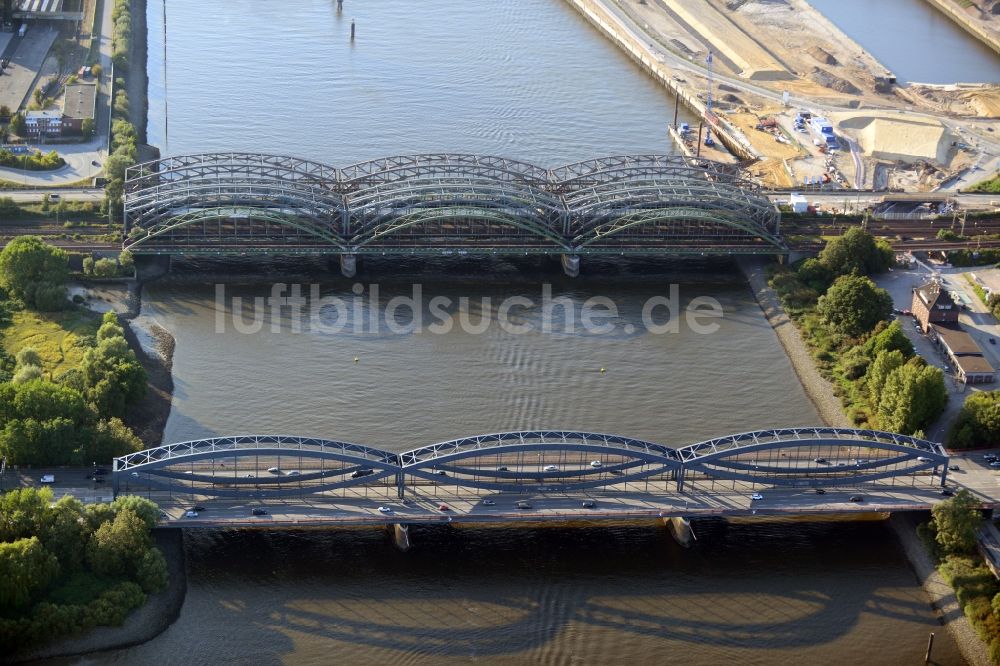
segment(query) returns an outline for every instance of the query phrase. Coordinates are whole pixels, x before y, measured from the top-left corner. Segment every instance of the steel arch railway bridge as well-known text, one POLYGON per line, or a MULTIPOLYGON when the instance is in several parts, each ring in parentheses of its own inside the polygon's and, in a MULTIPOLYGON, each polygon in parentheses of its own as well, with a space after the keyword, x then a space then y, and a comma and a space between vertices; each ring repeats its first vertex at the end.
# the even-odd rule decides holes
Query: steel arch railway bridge
POLYGON ((674 156, 646 155, 604 157, 550 169, 506 158, 460 154, 430 154, 389 157, 339 168, 292 157, 250 153, 214 153, 165 158, 127 168, 124 194, 125 248, 139 255, 327 254, 350 258, 368 254, 550 254, 573 258, 594 254, 647 255, 771 254, 788 252, 780 234, 780 213, 754 183, 742 178, 735 166, 674 156))
POLYGON ((305 498, 314 503, 371 498, 385 500, 424 496, 487 499, 493 495, 551 493, 575 496, 597 493, 656 496, 725 492, 732 488, 853 489, 878 482, 931 489, 945 484, 949 459, 940 445, 913 437, 877 431, 822 427, 765 430, 736 434, 676 448, 624 436, 563 430, 501 432, 446 441, 398 453, 347 442, 307 437, 259 435, 221 437, 171 444, 130 454, 114 460, 114 492, 229 501, 261 501, 305 498))

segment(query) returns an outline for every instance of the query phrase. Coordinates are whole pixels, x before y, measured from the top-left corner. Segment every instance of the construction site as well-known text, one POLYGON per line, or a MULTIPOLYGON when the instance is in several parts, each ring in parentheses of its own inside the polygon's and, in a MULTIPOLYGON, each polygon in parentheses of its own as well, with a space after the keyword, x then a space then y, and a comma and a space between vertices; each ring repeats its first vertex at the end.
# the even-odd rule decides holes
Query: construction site
MULTIPOLYGON (((929 191, 961 189, 995 174, 1000 162, 1000 2, 955 3, 971 27, 961 25, 962 17, 952 19, 981 50, 994 49, 986 58, 985 71, 972 74, 982 81, 943 83, 900 81, 898 76, 806 0, 566 0, 675 96, 676 101, 699 114, 702 127, 671 126, 668 133, 684 153, 741 162, 750 176, 768 187, 779 189, 843 189, 929 191), (972 32, 981 23, 980 34, 972 32)), ((946 11, 935 6, 955 0, 907 0, 943 17, 946 11)))

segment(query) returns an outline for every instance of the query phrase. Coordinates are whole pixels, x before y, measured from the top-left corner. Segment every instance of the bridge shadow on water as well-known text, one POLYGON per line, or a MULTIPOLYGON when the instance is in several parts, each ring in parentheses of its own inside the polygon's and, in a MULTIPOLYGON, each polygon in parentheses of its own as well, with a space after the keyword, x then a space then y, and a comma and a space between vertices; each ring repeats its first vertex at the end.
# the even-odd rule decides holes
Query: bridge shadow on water
MULTIPOLYGON (((930 608, 890 531, 878 523, 728 525, 718 520, 698 523, 699 541, 690 551, 678 547, 660 526, 500 528, 411 527, 414 549, 402 554, 389 546, 384 532, 374 530, 293 532, 231 531, 188 533, 191 611, 219 627, 250 626, 262 662, 274 663, 294 652, 300 643, 323 645, 331 658, 339 654, 404 655, 429 659, 539 655, 558 646, 562 654, 609 648, 608 660, 650 654, 670 648, 720 660, 739 651, 810 650, 841 642, 864 624, 864 639, 880 647, 883 632, 912 635, 913 649, 935 624, 930 608)), ((186 611, 172 631, 184 631, 186 611)), ((866 659, 860 652, 848 660, 866 659)))

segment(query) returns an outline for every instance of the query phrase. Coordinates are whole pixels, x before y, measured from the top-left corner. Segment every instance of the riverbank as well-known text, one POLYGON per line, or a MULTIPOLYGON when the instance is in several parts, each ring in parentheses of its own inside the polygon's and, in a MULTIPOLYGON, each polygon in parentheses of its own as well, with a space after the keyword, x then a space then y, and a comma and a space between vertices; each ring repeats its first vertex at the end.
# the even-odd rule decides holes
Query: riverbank
POLYGON ((165 426, 171 410, 173 391, 172 365, 175 341, 172 335, 153 318, 141 313, 142 283, 134 279, 120 280, 103 280, 99 282, 80 281, 70 286, 71 295, 82 298, 86 308, 101 313, 111 311, 116 312, 122 320, 125 338, 134 351, 147 374, 147 391, 145 396, 130 409, 125 422, 148 448, 161 445, 165 426))
POLYGON ((833 385, 821 375, 809 350, 797 329, 783 308, 777 295, 767 282, 765 271, 766 259, 745 257, 739 259, 738 262, 765 317, 773 329, 787 356, 804 391, 827 425, 837 427, 852 427, 842 409, 841 401, 834 392, 833 385))
POLYGON ((154 543, 163 554, 168 567, 169 583, 165 590, 149 596, 144 604, 129 615, 120 627, 97 627, 82 636, 59 640, 22 657, 12 663, 23 663, 58 658, 75 657, 94 653, 126 648, 144 643, 159 635, 178 618, 185 599, 187 588, 187 577, 183 530, 177 529, 160 529, 153 532, 154 543))
POLYGON ((895 533, 911 565, 918 580, 930 599, 932 607, 937 611, 939 620, 951 634, 967 662, 972 666, 988 666, 992 664, 986 647, 959 604, 952 587, 943 578, 916 532, 919 518, 912 514, 894 514, 888 523, 895 533))

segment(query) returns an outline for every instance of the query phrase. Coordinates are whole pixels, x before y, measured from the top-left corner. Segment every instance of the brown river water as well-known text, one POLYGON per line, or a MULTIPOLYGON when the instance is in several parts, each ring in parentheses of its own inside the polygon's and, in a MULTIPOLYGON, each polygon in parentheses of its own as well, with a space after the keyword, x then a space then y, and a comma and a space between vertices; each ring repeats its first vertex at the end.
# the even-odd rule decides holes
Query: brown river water
MULTIPOLYGON (((187 535, 189 587, 180 618, 158 638, 134 648, 82 658, 79 663, 158 664, 434 664, 457 663, 634 664, 921 664, 928 633, 936 630, 935 659, 942 664, 963 663, 954 644, 941 627, 891 531, 881 523, 728 524, 711 521, 697 524, 698 542, 688 551, 677 546, 660 525, 582 525, 536 528, 412 528, 413 549, 403 554, 378 530, 290 532, 192 532, 187 535)), ((312 319, 265 307, 243 311, 245 325, 261 310, 261 331, 241 334, 232 320, 233 296, 248 302, 271 295, 272 281, 290 282, 287 265, 228 266, 191 264, 146 291, 143 309, 176 335, 175 396, 166 442, 226 433, 263 432, 318 435, 398 450, 459 436, 498 430, 547 427, 615 432, 677 445, 748 429, 819 422, 740 273, 726 262, 585 260, 580 279, 564 279, 555 260, 451 259, 362 261, 358 309, 312 319), (487 315, 485 332, 430 333, 427 318, 418 331, 388 329, 384 319, 391 297, 409 295, 419 282, 428 316, 433 296, 448 298, 474 322, 487 315), (641 311, 650 298, 668 296, 674 283, 682 310, 697 296, 714 298, 724 313, 714 334, 699 334, 686 325, 660 335, 645 328, 641 311), (606 297, 618 308, 609 332, 544 330, 543 284, 579 312, 590 297, 606 297), (499 304, 514 295, 532 302, 514 309, 513 322, 534 328, 515 335, 499 325, 499 304), (222 309, 215 308, 217 282, 225 285, 222 309), (374 315, 383 326, 354 328, 374 315)), ((236 0, 213 6, 209 21, 202 1, 170 0, 165 50, 161 2, 149 2, 150 138, 168 153, 247 149, 292 154, 340 165, 391 154, 447 150, 499 154, 551 166, 602 154, 669 152, 670 99, 560 0, 469 2, 348 1, 339 17, 333 0, 297 0, 283 4, 236 0), (352 47, 346 39, 352 17, 360 36, 352 47)), ((355 282, 299 265, 303 293, 351 302, 355 282)), ((412 313, 397 309, 391 320, 404 329, 412 313)))

